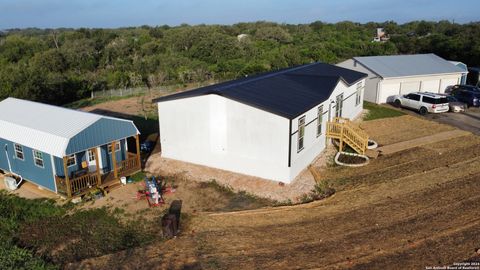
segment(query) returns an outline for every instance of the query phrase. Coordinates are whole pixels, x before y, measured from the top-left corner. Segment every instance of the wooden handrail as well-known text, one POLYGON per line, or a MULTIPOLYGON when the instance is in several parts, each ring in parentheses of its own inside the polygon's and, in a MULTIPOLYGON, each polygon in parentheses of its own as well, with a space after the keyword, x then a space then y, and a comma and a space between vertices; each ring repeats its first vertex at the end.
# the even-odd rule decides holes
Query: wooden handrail
POLYGON ((56 186, 57 188, 57 192, 67 196, 68 198, 67 186, 66 179, 55 175, 56 186))
POLYGON ((64 194, 69 197, 82 194, 92 188, 97 186, 98 180, 96 173, 88 173, 79 177, 71 178, 64 178, 57 176, 55 176, 57 187, 57 191, 64 194))
POLYGON ((327 123, 327 131, 326 136, 332 138, 340 140, 340 148, 343 148, 343 143, 345 142, 350 146, 357 152, 361 154, 365 154, 368 146, 368 134, 363 130, 357 126, 352 123, 349 119, 339 117, 335 117, 332 121, 327 123))
POLYGON ((118 171, 119 175, 123 176, 127 176, 126 175, 137 171, 141 169, 141 167, 137 157, 135 156, 122 161, 118 163, 118 171))
POLYGON ((70 180, 71 184, 72 195, 76 195, 77 194, 82 193, 93 187, 97 186, 98 181, 96 173, 88 173, 84 175, 79 177, 73 178, 70 180))

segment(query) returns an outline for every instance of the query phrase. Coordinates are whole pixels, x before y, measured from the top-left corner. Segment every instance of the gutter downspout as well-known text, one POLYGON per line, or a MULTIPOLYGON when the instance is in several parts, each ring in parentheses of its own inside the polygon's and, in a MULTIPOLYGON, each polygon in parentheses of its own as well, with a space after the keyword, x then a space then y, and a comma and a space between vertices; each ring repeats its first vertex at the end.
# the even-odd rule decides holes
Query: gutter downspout
POLYGON ((289 122, 289 142, 288 151, 289 149, 288 156, 288 167, 291 167, 291 151, 292 153, 291 149, 292 141, 291 136, 292 138, 292 119, 290 119, 289 122))
MULTIPOLYGON (((18 188, 23 181, 23 177, 21 175, 17 174, 12 171, 11 166, 10 160, 8 152, 8 146, 9 145, 5 144, 4 148, 6 156, 9 169, 10 174, 19 178, 20 178, 20 180, 17 184, 17 182, 14 183, 15 187, 18 188)), ((8 188, 6 177, 5 179, 5 183, 8 188)))
POLYGON ((8 146, 9 145, 5 144, 4 148, 7 160, 9 172, 13 174, 11 167, 11 165, 8 152, 8 146))

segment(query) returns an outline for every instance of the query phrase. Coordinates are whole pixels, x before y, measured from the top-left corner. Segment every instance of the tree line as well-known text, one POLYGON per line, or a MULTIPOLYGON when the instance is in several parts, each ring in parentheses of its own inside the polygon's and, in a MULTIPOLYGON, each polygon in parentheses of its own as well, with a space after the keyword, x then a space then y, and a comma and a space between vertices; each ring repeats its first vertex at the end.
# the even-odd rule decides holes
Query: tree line
POLYGON ((459 24, 443 21, 436 22, 416 21, 398 25, 394 21, 361 24, 347 21, 333 24, 318 21, 310 24, 280 24, 268 22, 242 23, 231 25, 161 26, 153 27, 147 26, 112 29, 35 29, 10 29, 0 33, 0 99, 10 96, 56 104, 63 104, 89 96, 90 91, 143 86, 150 87, 215 80, 220 81, 316 61, 335 63, 356 56, 425 53, 434 53, 447 59, 461 61, 470 66, 480 66, 480 22, 459 24), (372 42, 377 27, 384 27, 391 39, 387 42, 372 42))

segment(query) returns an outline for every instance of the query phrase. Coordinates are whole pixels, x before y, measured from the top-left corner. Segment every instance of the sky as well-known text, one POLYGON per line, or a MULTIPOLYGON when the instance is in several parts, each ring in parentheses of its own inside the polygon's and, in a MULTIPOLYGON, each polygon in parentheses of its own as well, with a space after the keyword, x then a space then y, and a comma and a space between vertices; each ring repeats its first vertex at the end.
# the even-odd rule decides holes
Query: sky
POLYGON ((193 25, 198 24, 232 24, 240 22, 267 21, 296 24, 316 21, 335 22, 347 20, 361 23, 373 21, 380 22, 391 20, 401 23, 417 20, 448 20, 460 23, 467 23, 473 21, 480 21, 480 0, 322 0, 162 0, 0 0, 0 29, 35 27, 42 28, 54 28, 65 27, 110 28, 146 25, 154 26, 167 24, 173 26, 185 23, 193 25))

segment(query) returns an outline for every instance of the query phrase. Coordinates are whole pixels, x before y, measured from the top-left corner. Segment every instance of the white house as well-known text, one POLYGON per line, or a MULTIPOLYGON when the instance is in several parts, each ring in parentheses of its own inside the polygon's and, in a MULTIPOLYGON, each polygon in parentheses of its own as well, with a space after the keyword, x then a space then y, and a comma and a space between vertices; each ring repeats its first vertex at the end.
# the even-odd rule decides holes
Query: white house
POLYGON ((412 55, 376 56, 356 57, 337 64, 337 66, 351 69, 368 74, 365 84, 365 100, 376 103, 382 103, 391 102, 395 95, 404 94, 420 91, 427 92, 443 93, 448 86, 459 84, 466 71, 454 65, 448 61, 434 54, 418 54, 412 55))
POLYGON ((218 84, 159 98, 153 101, 158 102, 161 147, 163 157, 194 163, 287 183, 291 181, 319 155, 326 145, 325 130, 327 121, 335 115, 354 119, 361 113, 363 105, 362 98, 366 74, 322 63, 315 63, 218 84))

